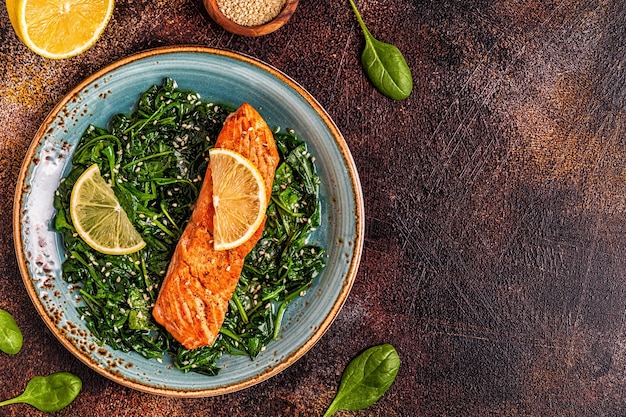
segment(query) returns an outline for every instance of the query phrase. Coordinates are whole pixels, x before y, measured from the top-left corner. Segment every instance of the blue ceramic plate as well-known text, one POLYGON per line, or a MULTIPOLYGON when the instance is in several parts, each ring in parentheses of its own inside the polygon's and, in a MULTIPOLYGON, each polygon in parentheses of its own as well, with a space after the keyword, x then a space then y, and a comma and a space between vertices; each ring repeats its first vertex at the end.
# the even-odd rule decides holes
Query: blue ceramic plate
POLYGON ((68 94, 54 109, 41 126, 29 149, 20 173, 14 205, 14 227, 16 251, 23 280, 35 306, 45 322, 61 343, 83 362, 101 374, 125 386, 160 395, 191 397, 218 395, 242 389, 265 380, 285 369, 308 351, 329 327, 347 297, 356 275, 362 249, 364 230, 363 202, 359 180, 350 152, 338 129, 318 102, 299 85, 276 69, 249 57, 225 51, 198 47, 176 47, 152 50, 119 61, 89 77, 68 94), (81 303, 75 288, 61 278, 61 264, 64 254, 59 235, 53 229, 53 196, 60 180, 69 172, 73 150, 89 123, 104 127, 114 113, 129 113, 141 93, 154 84, 161 84, 164 77, 174 78, 180 87, 198 91, 204 99, 221 101, 237 106, 246 101, 258 109, 269 125, 293 128, 307 142, 316 162, 321 180, 322 223, 313 238, 325 247, 328 254, 327 265, 306 295, 288 308, 279 340, 273 342, 255 359, 226 355, 220 361, 222 372, 214 377, 180 371, 167 361, 148 360, 135 353, 125 353, 97 344, 75 309, 81 303))

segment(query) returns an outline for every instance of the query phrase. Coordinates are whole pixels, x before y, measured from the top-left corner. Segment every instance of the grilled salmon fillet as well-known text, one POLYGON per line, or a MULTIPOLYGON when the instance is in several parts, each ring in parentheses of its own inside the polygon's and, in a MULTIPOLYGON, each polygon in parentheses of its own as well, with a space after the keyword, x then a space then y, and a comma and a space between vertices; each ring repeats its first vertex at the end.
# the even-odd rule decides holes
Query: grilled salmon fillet
MULTIPOLYGON (((211 171, 208 167, 200 193, 190 219, 176 247, 152 313, 156 321, 165 327, 168 332, 188 350, 212 345, 217 337, 242 270, 245 257, 252 250, 262 234, 266 218, 252 237, 242 245, 233 249, 217 251, 213 247, 214 214, 211 171)), ((228 116, 214 146, 232 150, 241 154, 255 165, 263 177, 268 201, 271 195, 272 185, 279 157, 272 133, 265 121, 251 105, 246 103, 228 116)))

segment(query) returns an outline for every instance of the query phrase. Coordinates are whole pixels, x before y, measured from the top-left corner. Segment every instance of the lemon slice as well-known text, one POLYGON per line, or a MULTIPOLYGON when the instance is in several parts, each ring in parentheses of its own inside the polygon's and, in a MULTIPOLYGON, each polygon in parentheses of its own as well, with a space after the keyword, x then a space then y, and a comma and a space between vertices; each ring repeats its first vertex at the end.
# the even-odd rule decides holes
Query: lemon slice
POLYGON ((95 44, 108 24, 114 8, 114 0, 6 0, 6 5, 9 18, 17 35, 27 47, 39 55, 53 59, 60 59, 72 57, 85 51, 95 44))
POLYGON ((219 250, 233 249, 247 241, 256 231, 262 223, 267 207, 267 201, 264 181, 258 170, 253 163, 239 153, 223 148, 215 148, 210 151, 210 164, 213 186, 213 203, 215 211, 214 220, 214 249, 219 250))
POLYGON ((133 253, 144 247, 145 243, 140 234, 136 231, 116 197, 112 189, 101 176, 98 165, 94 164, 81 174, 73 187, 70 198, 70 214, 72 222, 79 236, 92 248, 102 253, 116 255, 120 255, 133 253))

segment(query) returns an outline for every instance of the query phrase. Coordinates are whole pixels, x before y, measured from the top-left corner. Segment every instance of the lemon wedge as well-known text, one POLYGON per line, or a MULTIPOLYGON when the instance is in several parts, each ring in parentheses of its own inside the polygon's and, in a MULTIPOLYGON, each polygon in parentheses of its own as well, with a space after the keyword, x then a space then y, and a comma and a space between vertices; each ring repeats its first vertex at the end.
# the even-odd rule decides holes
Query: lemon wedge
POLYGON ((73 224, 78 234, 90 247, 104 254, 121 255, 137 252, 145 246, 144 240, 134 227, 117 199, 111 186, 102 178, 98 165, 94 164, 81 174, 72 189, 70 199, 70 216, 73 224))
POLYGON ((114 0, 6 0, 6 5, 9 18, 17 35, 26 46, 36 53, 44 57, 54 59, 63 59, 77 55, 85 51, 95 44, 106 27, 112 15, 114 7, 114 0))
POLYGON ((249 160, 237 152, 222 148, 215 148, 210 150, 210 164, 213 187, 213 205, 215 210, 214 221, 214 249, 219 250, 233 249, 247 241, 257 231, 263 220, 268 205, 264 181, 256 166, 249 160))

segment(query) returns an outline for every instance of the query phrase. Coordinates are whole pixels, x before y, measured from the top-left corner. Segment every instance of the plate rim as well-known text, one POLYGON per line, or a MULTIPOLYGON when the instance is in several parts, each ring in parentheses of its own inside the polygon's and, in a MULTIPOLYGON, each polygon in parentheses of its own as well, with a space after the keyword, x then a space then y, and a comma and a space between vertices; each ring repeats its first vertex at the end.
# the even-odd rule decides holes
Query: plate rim
POLYGON ((14 246, 21 277, 29 296, 39 315, 58 341, 75 357, 91 369, 105 377, 121 385, 140 391, 163 396, 188 398, 216 396, 234 392, 253 386, 274 376, 286 369, 307 353, 327 331, 343 306, 356 279, 364 245, 365 225, 364 203, 361 185, 356 165, 347 143, 335 123, 317 100, 299 84, 287 75, 269 64, 248 55, 230 50, 211 47, 178 45, 155 48, 129 55, 105 66, 84 79, 67 93, 53 108, 44 119, 33 137, 22 162, 15 190, 13 205, 13 224, 14 246), (50 317, 41 300, 30 275, 24 251, 24 245, 22 237, 22 212, 25 183, 37 148, 45 134, 48 127, 67 104, 80 94, 88 85, 112 71, 137 61, 148 58, 181 53, 193 53, 213 55, 234 59, 251 65, 274 76, 294 90, 315 110, 329 130, 339 149, 348 170, 355 207, 355 235, 350 265, 340 292, 330 311, 311 336, 291 354, 278 364, 267 369, 251 378, 225 386, 196 390, 183 390, 145 385, 121 376, 113 370, 102 367, 87 356, 66 338, 50 317))

